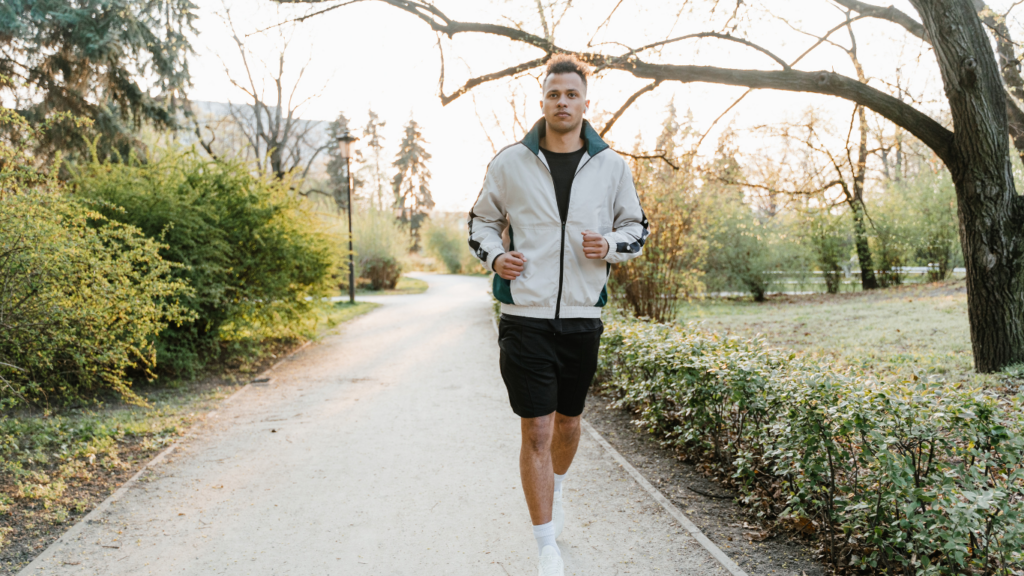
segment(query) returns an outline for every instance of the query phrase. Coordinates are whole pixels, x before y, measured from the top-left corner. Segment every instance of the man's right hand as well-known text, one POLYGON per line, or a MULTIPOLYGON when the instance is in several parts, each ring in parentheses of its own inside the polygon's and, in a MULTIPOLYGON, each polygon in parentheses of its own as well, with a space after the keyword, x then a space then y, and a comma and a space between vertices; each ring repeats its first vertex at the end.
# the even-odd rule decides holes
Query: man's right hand
POLYGON ((522 272, 527 258, 521 253, 516 251, 504 253, 495 258, 493 268, 500 277, 506 280, 513 280, 519 276, 522 272))

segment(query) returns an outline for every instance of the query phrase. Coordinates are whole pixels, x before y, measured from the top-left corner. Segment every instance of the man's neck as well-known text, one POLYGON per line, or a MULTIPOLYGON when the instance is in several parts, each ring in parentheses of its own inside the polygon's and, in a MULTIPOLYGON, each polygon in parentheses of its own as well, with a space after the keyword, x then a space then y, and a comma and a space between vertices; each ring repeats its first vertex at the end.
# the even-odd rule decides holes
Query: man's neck
POLYGON ((575 152, 586 144, 581 137, 582 127, 582 122, 577 129, 566 133, 553 132, 547 124, 545 127, 545 135, 541 138, 539 143, 541 147, 552 152, 561 153, 575 152))

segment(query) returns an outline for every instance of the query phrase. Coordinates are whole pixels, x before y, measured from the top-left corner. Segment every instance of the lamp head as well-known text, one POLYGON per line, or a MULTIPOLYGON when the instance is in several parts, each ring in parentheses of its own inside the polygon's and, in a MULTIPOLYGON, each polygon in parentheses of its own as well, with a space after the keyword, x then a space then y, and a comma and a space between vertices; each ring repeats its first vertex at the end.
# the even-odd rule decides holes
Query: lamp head
POLYGON ((351 158, 352 144, 359 139, 352 135, 349 130, 346 129, 343 133, 338 136, 337 139, 339 150, 340 158, 347 159, 351 158))

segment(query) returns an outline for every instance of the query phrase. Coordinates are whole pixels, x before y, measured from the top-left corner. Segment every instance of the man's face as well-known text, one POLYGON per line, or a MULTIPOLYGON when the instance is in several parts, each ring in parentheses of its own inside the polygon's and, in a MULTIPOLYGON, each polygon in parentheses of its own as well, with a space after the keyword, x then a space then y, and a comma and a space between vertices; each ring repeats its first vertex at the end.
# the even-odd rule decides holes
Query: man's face
POLYGON ((561 133, 568 133, 578 128, 582 122, 584 113, 590 101, 586 100, 586 87, 581 77, 575 73, 550 74, 546 79, 544 85, 544 96, 541 102, 541 107, 549 129, 561 133))

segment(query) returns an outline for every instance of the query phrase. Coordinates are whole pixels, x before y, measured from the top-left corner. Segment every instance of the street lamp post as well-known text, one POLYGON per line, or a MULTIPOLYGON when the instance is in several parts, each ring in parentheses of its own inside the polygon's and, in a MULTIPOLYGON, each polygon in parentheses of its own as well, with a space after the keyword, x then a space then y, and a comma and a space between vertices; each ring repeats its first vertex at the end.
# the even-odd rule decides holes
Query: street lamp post
POLYGON ((352 178, 350 168, 350 161, 352 145, 358 138, 354 136, 346 129, 342 134, 337 137, 340 156, 345 160, 346 172, 346 184, 348 215, 349 249, 349 289, 350 303, 355 303, 355 286, 354 263, 353 241, 352 228, 352 214, 353 208, 351 195, 352 183, 352 178))

